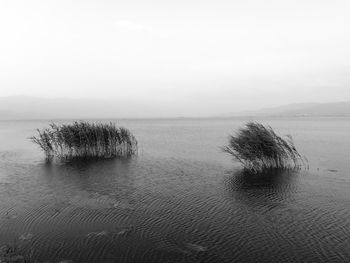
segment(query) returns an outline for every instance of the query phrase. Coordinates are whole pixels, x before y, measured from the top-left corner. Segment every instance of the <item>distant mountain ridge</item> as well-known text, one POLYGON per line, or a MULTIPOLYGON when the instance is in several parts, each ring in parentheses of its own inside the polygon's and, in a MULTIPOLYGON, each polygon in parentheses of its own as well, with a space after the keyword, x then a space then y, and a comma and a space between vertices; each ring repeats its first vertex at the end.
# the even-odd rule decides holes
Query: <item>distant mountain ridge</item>
POLYGON ((229 114, 223 114, 227 117, 230 116, 234 117, 235 116, 239 117, 246 116, 279 116, 283 117, 284 116, 288 117, 297 116, 350 116, 350 101, 346 101, 344 102, 320 103, 307 103, 291 104, 277 107, 269 108, 265 108, 260 110, 252 111, 245 111, 229 114))
MULTIPOLYGON (((119 118, 175 118, 180 116, 187 117, 182 114, 169 116, 161 110, 159 106, 153 105, 152 102, 144 103, 125 101, 116 101, 92 99, 75 99, 57 98, 53 99, 25 96, 13 96, 9 97, 0 97, 0 120, 20 120, 43 119, 78 119, 119 118)), ((323 116, 350 116, 350 100, 345 102, 323 103, 305 103, 293 104, 277 107, 269 108, 253 111, 246 111, 228 114, 215 115, 214 117, 233 117, 256 116, 323 116)), ((197 117, 189 115, 189 117, 197 117)))
MULTIPOLYGON (((22 120, 45 119, 76 119, 121 118, 127 118, 131 117, 136 118, 152 117, 155 112, 160 112, 150 103, 134 102, 118 100, 86 99, 51 98, 45 98, 26 96, 11 96, 9 97, 0 97, 0 120, 22 120)), ((162 117, 161 112, 158 117, 162 117)))

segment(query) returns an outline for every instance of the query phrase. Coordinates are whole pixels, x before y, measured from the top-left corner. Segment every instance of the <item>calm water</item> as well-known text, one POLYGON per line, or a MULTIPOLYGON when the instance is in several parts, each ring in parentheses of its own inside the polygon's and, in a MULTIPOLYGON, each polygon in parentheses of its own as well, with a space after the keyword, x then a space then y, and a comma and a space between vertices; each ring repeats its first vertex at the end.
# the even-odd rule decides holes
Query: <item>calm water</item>
POLYGON ((292 134, 299 151, 309 159, 310 169, 298 172, 249 176, 242 174, 239 164, 233 161, 218 148, 226 142, 228 134, 247 120, 231 119, 184 120, 122 120, 117 122, 131 129, 139 141, 140 149, 138 157, 127 160, 111 160, 62 164, 47 164, 39 149, 27 139, 35 133, 35 129, 48 126, 46 121, 0 121, 0 246, 15 243, 19 253, 39 262, 181 262, 350 262, 350 118, 297 118, 293 119, 265 119, 261 121, 272 126, 279 134, 292 134))

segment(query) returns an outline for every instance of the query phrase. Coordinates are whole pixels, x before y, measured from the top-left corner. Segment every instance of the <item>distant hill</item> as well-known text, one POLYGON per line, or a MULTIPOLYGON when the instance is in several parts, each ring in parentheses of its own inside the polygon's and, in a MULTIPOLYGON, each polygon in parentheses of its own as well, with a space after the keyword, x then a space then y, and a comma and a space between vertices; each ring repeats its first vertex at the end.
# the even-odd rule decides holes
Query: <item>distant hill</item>
POLYGON ((55 99, 24 96, 13 96, 9 97, 0 97, 0 120, 19 120, 42 119, 66 119, 111 118, 125 118, 132 117, 136 118, 153 117, 155 112, 159 112, 158 117, 163 117, 162 112, 150 103, 143 103, 133 102, 91 99, 73 99, 59 98, 55 99))
POLYGON ((234 117, 235 116, 287 116, 285 117, 292 116, 350 116, 350 101, 345 102, 325 103, 310 103, 292 104, 278 107, 268 108, 263 109, 255 111, 245 111, 236 113, 228 114, 223 115, 227 117, 230 116, 234 117))
MULTIPOLYGON (((42 119, 83 119, 106 118, 169 118, 181 116, 186 116, 182 114, 170 116, 166 112, 161 110, 159 105, 151 102, 147 103, 143 103, 127 101, 122 100, 118 101, 91 99, 71 99, 61 98, 53 99, 24 96, 13 96, 9 97, 0 97, 0 120, 19 120, 42 119)), ((271 108, 268 108, 255 111, 247 111, 220 115, 219 117, 265 116, 350 116, 350 102, 339 102, 335 103, 314 103, 294 104, 271 108)), ((187 113, 190 117, 191 112, 187 113)))

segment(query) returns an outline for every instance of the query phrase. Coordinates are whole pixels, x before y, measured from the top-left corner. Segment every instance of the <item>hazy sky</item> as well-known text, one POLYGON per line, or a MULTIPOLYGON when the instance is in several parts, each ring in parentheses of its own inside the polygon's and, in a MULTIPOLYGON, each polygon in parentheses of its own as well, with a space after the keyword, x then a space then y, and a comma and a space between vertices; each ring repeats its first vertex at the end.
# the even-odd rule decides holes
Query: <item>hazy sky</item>
POLYGON ((232 0, 192 1, 136 0, 119 1, 96 0, 92 1, 6 0, 0 2, 0 96, 19 95, 29 95, 47 97, 89 98, 113 99, 159 105, 159 110, 173 114, 180 107, 185 111, 201 114, 228 112, 300 102, 320 102, 350 100, 350 1, 324 0, 232 0))

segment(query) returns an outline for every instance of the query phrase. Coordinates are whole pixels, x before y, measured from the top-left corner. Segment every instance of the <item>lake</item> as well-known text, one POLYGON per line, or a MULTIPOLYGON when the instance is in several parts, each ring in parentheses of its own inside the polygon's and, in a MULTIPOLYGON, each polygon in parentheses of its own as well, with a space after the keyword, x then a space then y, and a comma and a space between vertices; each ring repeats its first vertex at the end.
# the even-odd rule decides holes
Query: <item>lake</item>
POLYGON ((309 160, 309 169, 291 172, 275 172, 256 176, 244 174, 240 165, 219 149, 226 143, 228 137, 249 119, 173 119, 151 120, 111 120, 130 129, 139 141, 139 154, 131 159, 117 159, 85 162, 57 163, 46 163, 42 151, 27 138, 36 134, 36 128, 48 127, 49 121, 0 121, 0 246, 10 245, 16 247, 16 253, 36 262, 252 262, 350 262, 350 118, 274 118, 258 119, 262 123, 271 125, 280 135, 292 134, 297 150, 309 160))

